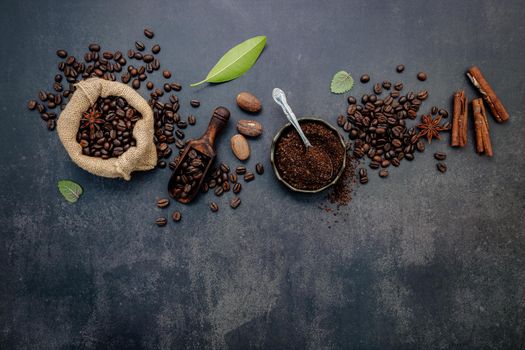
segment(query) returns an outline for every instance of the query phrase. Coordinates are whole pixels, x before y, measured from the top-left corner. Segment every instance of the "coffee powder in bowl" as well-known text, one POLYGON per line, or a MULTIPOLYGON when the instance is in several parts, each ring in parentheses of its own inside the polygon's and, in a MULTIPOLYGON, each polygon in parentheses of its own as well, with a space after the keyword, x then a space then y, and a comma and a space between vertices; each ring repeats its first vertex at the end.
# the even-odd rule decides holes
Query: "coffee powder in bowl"
POLYGON ((313 147, 308 149, 304 145, 299 135, 290 123, 285 125, 274 138, 271 150, 271 163, 277 178, 291 189, 298 192, 315 193, 324 190, 337 182, 345 167, 346 155, 344 140, 335 128, 321 119, 310 117, 299 119, 300 126, 313 147))

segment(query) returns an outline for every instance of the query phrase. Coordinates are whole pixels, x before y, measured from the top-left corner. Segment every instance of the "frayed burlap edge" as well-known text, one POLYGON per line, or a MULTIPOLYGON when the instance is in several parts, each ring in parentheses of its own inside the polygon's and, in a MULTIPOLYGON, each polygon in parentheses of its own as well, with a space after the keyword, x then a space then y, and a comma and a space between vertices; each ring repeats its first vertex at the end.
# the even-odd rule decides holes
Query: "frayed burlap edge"
POLYGON ((76 90, 69 102, 58 118, 57 131, 61 141, 72 160, 83 169, 95 175, 110 178, 123 178, 130 181, 130 174, 134 171, 143 171, 152 169, 156 165, 157 159, 156 149, 153 141, 154 133, 154 124, 153 113, 146 100, 130 87, 124 84, 97 78, 89 78, 76 84, 76 90), (121 96, 143 116, 137 121, 133 129, 133 136, 136 141, 136 146, 131 147, 120 156, 116 158, 105 159, 83 155, 81 147, 76 138, 83 112, 95 103, 99 96, 103 97, 112 96, 121 96))

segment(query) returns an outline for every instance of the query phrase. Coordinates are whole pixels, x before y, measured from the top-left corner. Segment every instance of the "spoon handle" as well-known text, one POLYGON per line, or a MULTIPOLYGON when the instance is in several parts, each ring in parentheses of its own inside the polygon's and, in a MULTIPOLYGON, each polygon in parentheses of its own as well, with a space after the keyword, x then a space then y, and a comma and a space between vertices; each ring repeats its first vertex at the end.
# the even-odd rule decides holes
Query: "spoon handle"
POLYGON ((303 142, 307 148, 312 146, 311 144, 303 132, 295 115, 290 107, 287 102, 285 93, 279 88, 274 88, 272 94, 274 100, 282 109, 287 118, 297 131, 303 142))

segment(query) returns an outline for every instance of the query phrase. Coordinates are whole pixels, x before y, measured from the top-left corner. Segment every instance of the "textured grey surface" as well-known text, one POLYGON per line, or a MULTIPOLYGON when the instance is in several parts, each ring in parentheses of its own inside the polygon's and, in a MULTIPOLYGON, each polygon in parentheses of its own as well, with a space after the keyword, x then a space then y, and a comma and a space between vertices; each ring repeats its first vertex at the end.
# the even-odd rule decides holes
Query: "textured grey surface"
MULTIPOLYGON (((0 5, 1 118, 0 157, 0 349, 130 348, 135 349, 268 348, 332 349, 345 348, 382 349, 391 348, 525 348, 525 299, 524 144, 525 8, 522 1, 329 1, 209 1, 67 1, 3 1, 0 5), (131 182, 95 178, 71 164, 55 133, 48 133, 36 113, 28 112, 24 104, 42 88, 48 88, 56 67, 55 49, 63 48, 78 56, 92 40, 100 42, 104 48, 126 50, 142 35, 143 26, 152 26, 162 47, 161 61, 185 87, 180 94, 183 115, 190 113, 189 98, 200 98, 199 122, 188 134, 199 136, 215 106, 224 105, 233 111, 231 126, 219 141, 219 158, 236 165, 227 144, 235 121, 245 116, 233 105, 237 92, 247 89, 260 97, 265 108, 258 118, 265 126, 264 136, 251 143, 253 152, 248 167, 262 160, 268 171, 246 186, 238 211, 227 208, 228 197, 219 198, 220 212, 213 215, 207 207, 212 195, 202 197, 194 204, 180 208, 184 221, 159 230, 152 222, 161 212, 153 205, 158 196, 164 195, 169 170, 136 174, 131 182), (280 185, 269 171, 268 153, 271 137, 286 120, 271 100, 272 87, 282 87, 298 115, 320 115, 332 122, 346 107, 345 97, 328 93, 329 80, 335 71, 345 68, 356 77, 367 71, 373 80, 402 79, 409 89, 427 88, 431 95, 425 109, 434 104, 447 106, 453 90, 465 87, 469 97, 475 96, 463 73, 472 64, 479 65, 509 110, 512 119, 502 126, 490 121, 495 152, 493 160, 477 156, 471 144, 463 150, 450 150, 446 141, 434 143, 412 163, 404 163, 384 181, 371 172, 369 186, 354 186, 353 201, 334 215, 318 208, 327 204, 323 196, 294 195, 280 185), (229 83, 192 89, 187 84, 198 81, 228 48, 250 36, 267 34, 269 44, 249 74, 229 83), (56 190, 56 181, 68 177, 82 184, 86 193, 76 205, 66 204, 56 190), (449 171, 443 176, 436 171, 433 151, 447 151, 449 171), (426 70, 430 79, 422 84, 414 78, 418 70, 426 70), (406 73, 399 77, 393 69, 398 62, 407 65, 406 73)), ((353 92, 359 95, 371 87, 358 84, 353 92)))

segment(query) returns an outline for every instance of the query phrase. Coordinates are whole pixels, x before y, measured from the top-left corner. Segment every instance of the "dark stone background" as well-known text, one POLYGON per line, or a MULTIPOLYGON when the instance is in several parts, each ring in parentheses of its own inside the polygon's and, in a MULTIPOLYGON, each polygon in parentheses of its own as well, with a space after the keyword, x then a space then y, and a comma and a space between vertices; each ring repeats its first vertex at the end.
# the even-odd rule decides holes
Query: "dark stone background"
MULTIPOLYGON (((203 1, 3 1, 0 5, 1 138, 0 291, 0 349, 139 349, 264 348, 268 349, 405 348, 525 348, 524 140, 525 8, 522 1, 203 1), (94 177, 72 164, 55 134, 47 131, 36 113, 27 111, 26 102, 42 88, 50 88, 57 60, 55 50, 61 47, 78 56, 90 42, 99 41, 104 48, 125 50, 142 37, 144 26, 152 26, 162 47, 161 61, 183 85, 181 115, 197 112, 198 125, 187 133, 194 137, 201 134, 215 105, 224 105, 232 110, 232 123, 218 143, 219 158, 236 165, 228 145, 235 121, 246 117, 233 103, 238 91, 249 90, 261 98, 265 110, 258 118, 265 126, 264 136, 251 143, 253 153, 248 168, 262 160, 268 171, 242 191, 242 205, 235 212, 227 206, 230 195, 219 198, 220 212, 214 215, 207 207, 213 196, 203 196, 192 206, 171 205, 169 212, 154 208, 155 199, 165 194, 169 170, 136 174, 131 182, 94 177), (384 181, 372 171, 368 186, 354 186, 353 201, 332 214, 318 208, 327 205, 324 195, 308 196, 293 194, 280 185, 269 169, 269 148, 272 137, 286 120, 271 98, 272 87, 281 87, 298 115, 319 115, 332 122, 346 108, 346 96, 329 94, 328 84, 334 72, 344 68, 357 77, 366 72, 376 81, 402 79, 409 89, 427 88, 431 95, 423 110, 435 104, 448 107, 453 90, 465 88, 470 99, 476 95, 463 74, 471 64, 478 64, 509 110, 511 121, 501 126, 490 120, 495 154, 493 160, 476 155, 471 142, 465 149, 451 150, 447 140, 434 143, 412 163, 404 162, 384 181), (200 80, 227 49, 249 37, 267 34, 269 44, 256 64, 247 75, 226 84, 189 89, 188 84, 200 80), (67 177, 82 184, 86 193, 76 205, 67 204, 57 192, 56 182, 67 177), (160 229, 154 226, 156 215, 169 214, 176 207, 183 212, 183 222, 160 229), (449 171, 443 176, 436 171, 432 152, 447 151, 449 171), (415 73, 424 69, 430 77, 426 83, 417 82, 415 73), (199 98, 203 104, 196 112, 189 107, 190 98, 199 98), (393 68, 399 63, 407 64, 406 72, 400 77, 393 68)), ((372 88, 358 83, 352 93, 360 94, 372 88)))

